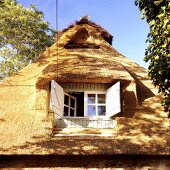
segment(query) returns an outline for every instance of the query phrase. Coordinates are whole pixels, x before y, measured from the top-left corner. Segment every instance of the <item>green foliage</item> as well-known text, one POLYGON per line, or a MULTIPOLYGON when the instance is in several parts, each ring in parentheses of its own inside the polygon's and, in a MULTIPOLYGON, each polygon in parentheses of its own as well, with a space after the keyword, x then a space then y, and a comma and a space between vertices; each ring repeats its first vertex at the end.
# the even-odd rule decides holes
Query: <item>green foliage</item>
POLYGON ((148 35, 147 42, 149 42, 149 46, 146 50, 144 59, 147 63, 149 61, 150 62, 148 70, 149 70, 149 75, 153 81, 154 85, 159 87, 159 92, 163 92, 165 97, 163 104, 166 112, 167 110, 170 114, 170 1, 166 0, 136 0, 135 2, 136 4, 139 8, 141 12, 142 16, 142 18, 146 18, 150 28, 150 32, 148 35))
POLYGON ((36 6, 31 5, 29 8, 25 8, 21 5, 16 2, 18 1, 10 0, 0 0, 0 78, 2 79, 13 74, 37 58, 41 52, 44 52, 45 48, 51 46, 54 42, 54 35, 56 31, 49 28, 48 22, 43 21, 43 13, 37 10, 36 6))

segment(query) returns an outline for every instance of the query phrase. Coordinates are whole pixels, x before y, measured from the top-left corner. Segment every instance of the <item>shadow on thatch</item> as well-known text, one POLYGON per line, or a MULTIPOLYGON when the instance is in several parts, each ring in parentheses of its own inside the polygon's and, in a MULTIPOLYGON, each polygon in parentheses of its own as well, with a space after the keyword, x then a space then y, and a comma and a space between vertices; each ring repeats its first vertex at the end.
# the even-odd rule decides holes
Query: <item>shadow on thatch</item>
MULTIPOLYGON (((37 83, 37 87, 42 87, 42 84, 46 84, 52 79, 58 79, 59 81, 76 82, 89 82, 93 81, 97 83, 97 81, 101 83, 112 83, 114 79, 115 80, 124 77, 125 81, 126 79, 126 71, 123 67, 113 60, 108 59, 110 58, 104 57, 98 57, 87 54, 82 54, 78 52, 69 53, 69 55, 63 51, 63 53, 57 54, 61 57, 53 59, 53 63, 49 64, 44 68, 42 72, 42 76, 38 78, 37 83)), ((100 56, 100 54, 102 52, 98 51, 98 52, 100 56)), ((97 56, 96 52, 95 50, 95 56, 96 54, 97 56)))
POLYGON ((135 79, 137 87, 137 94, 139 103, 141 104, 144 100, 154 96, 156 95, 146 86, 138 79, 135 79))
POLYGON ((46 51, 46 54, 43 54, 38 58, 34 61, 32 62, 38 64, 38 66, 42 66, 48 64, 49 62, 47 59, 47 57, 50 57, 53 53, 57 53, 54 51, 57 51, 50 48, 49 47, 46 51))
MULTIPOLYGON (((32 143, 30 142, 26 142, 26 144, 21 146, 14 146, 8 149, 4 149, 0 148, 0 152, 4 152, 14 154, 21 153, 19 154, 28 152, 27 154, 46 154, 67 155, 92 155, 99 154, 103 155, 120 154, 163 154, 165 153, 165 149, 162 145, 157 143, 156 145, 154 141, 152 141, 148 144, 147 142, 145 145, 141 145, 137 143, 131 141, 131 139, 124 139, 120 140, 99 138, 100 137, 96 138, 95 137, 87 139, 72 137, 64 137, 62 138, 47 140, 42 139, 41 141, 32 143)), ((140 140, 137 141, 140 142, 140 140)))
POLYGON ((0 119, 0 123, 5 122, 5 119, 0 119))
POLYGON ((161 125, 161 120, 164 120, 162 119, 157 120, 151 119, 141 118, 140 123, 140 125, 136 119, 132 120, 132 119, 127 120, 126 118, 121 118, 118 120, 120 125, 119 134, 122 135, 129 135, 133 134, 134 136, 143 135, 146 137, 152 137, 152 140, 154 140, 155 135, 161 139, 163 140, 165 136, 165 134, 161 132, 165 131, 165 125, 163 122, 161 125))
POLYGON ((31 142, 26 142, 25 144, 18 146, 14 146, 10 148, 6 149, 0 148, 0 152, 4 152, 12 154, 22 153, 27 154, 45 154, 68 155, 92 155, 99 154, 103 155, 120 154, 168 154, 168 140, 164 133, 163 133, 166 129, 164 125, 161 120, 144 120, 140 121, 131 119, 118 118, 118 129, 113 130, 111 137, 87 136, 77 136, 73 137, 69 136, 52 138, 46 138, 43 136, 34 136, 31 138, 35 141, 31 142))
POLYGON ((140 79, 142 78, 138 76, 140 75, 137 75, 133 72, 132 72, 128 69, 124 67, 127 71, 134 79, 136 83, 136 90, 137 94, 138 102, 141 104, 144 100, 154 96, 156 95, 146 86, 142 83, 140 79))
POLYGON ((141 115, 144 117, 144 116, 148 119, 153 119, 153 118, 157 119, 162 118, 168 118, 168 112, 164 112, 164 108, 162 107, 161 102, 163 100, 163 96, 160 94, 158 95, 157 95, 148 99, 147 100, 143 102, 143 106, 142 107, 136 115, 136 117, 139 117, 141 115))

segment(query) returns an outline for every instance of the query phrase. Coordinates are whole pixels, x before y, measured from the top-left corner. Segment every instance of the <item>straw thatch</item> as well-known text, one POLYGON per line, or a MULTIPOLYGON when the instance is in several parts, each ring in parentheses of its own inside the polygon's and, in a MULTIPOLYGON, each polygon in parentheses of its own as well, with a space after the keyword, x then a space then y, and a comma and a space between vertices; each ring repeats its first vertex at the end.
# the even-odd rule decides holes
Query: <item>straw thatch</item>
POLYGON ((57 39, 58 40, 62 35, 63 34, 68 31, 68 30, 72 28, 76 25, 84 25, 86 24, 91 26, 91 28, 92 26, 94 30, 95 28, 97 32, 100 32, 100 34, 104 39, 106 41, 111 45, 112 45, 112 40, 113 36, 107 31, 99 25, 98 25, 95 23, 89 20, 85 17, 83 17, 80 21, 76 21, 76 22, 72 24, 68 27, 64 29, 60 32, 58 32, 56 37, 57 39))
MULTIPOLYGON (((91 154, 117 154, 121 153, 126 154, 169 154, 168 147, 168 123, 167 114, 163 112, 162 108, 160 104, 161 99, 161 95, 156 95, 157 90, 152 84, 150 80, 147 76, 147 71, 134 62, 128 59, 112 48, 111 43, 112 36, 105 30, 93 22, 84 19, 76 22, 66 29, 60 32, 60 36, 55 44, 49 48, 35 61, 13 76, 9 78, 0 84, 0 154, 91 154), (122 99, 125 105, 124 110, 117 118, 118 127, 108 131, 113 135, 110 137, 85 137, 49 138, 53 128, 53 115, 48 113, 49 101, 49 82, 53 79, 58 82, 81 83, 113 83, 120 81, 123 86, 122 99), (84 41, 78 38, 83 33, 84 41)), ((96 133, 102 134, 108 132, 96 130, 96 133)))

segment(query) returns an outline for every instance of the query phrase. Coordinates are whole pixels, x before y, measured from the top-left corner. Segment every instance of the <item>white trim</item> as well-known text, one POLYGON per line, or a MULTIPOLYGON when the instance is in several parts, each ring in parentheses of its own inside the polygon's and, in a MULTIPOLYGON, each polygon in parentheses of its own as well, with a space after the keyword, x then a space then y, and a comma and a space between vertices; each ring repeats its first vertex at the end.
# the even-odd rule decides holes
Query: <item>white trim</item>
MULTIPOLYGON (((68 116, 62 116, 66 118, 76 117, 77 105, 77 101, 76 97, 73 96, 69 94, 64 92, 64 98, 66 94, 67 97, 68 95, 68 105, 64 103, 64 107, 67 107, 68 109, 68 116), (71 106, 71 98, 74 99, 75 103, 74 104, 74 108, 72 107, 71 106), (70 111, 71 109, 74 110, 74 116, 70 116, 70 111)), ((64 112, 64 114, 65 114, 65 113, 64 112)))
POLYGON ((66 116, 63 118, 68 119, 66 118, 70 119, 85 119, 89 120, 87 119, 92 120, 110 120, 110 117, 104 116, 91 116, 77 117, 67 117, 69 116, 66 117, 66 116))

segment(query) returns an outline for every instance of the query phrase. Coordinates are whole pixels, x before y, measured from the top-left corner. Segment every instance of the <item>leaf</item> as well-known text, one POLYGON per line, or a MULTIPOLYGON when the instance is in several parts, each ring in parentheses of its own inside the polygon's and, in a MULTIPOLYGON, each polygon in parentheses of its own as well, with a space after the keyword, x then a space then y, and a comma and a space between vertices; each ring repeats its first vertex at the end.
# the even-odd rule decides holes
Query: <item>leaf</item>
POLYGON ((161 46, 164 48, 166 48, 167 44, 168 43, 165 43, 161 46))
POLYGON ((151 26, 155 24, 155 20, 154 19, 150 21, 149 24, 151 26))
POLYGON ((167 19, 164 19, 163 29, 164 28, 166 27, 168 22, 169 22, 169 21, 168 17, 167 19))
POLYGON ((156 16, 161 19, 164 15, 164 13, 162 13, 158 15, 156 16))
POLYGON ((163 6, 161 8, 162 10, 166 10, 164 9, 167 7, 163 6))
POLYGON ((158 6, 160 4, 164 1, 162 0, 157 0, 159 1, 154 1, 154 4, 158 6))

